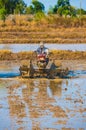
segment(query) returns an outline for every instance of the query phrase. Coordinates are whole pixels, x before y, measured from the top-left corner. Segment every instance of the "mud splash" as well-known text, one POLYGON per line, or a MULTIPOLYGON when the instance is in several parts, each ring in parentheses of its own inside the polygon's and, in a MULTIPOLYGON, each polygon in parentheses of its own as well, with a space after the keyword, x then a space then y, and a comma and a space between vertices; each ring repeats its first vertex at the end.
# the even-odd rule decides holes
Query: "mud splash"
MULTIPOLYGON (((74 71, 69 71, 67 75, 61 78, 73 78, 86 77, 86 70, 78 70, 74 71)), ((7 78, 20 77, 21 76, 20 72, 3 72, 1 73, 0 74, 0 78, 7 78)), ((57 76, 58 76, 58 75, 57 74, 57 76)), ((60 77, 59 76, 59 78, 60 78, 60 77)))
MULTIPOLYGON (((56 60, 56 64, 58 67, 58 64, 61 64, 63 69, 68 68, 69 68, 69 73, 65 76, 62 78, 83 78, 81 77, 86 78, 86 61, 84 60, 78 60, 80 61, 74 60, 76 61, 70 60, 71 61, 67 60, 65 60, 59 61, 61 60, 56 60)), ((19 68, 21 64, 26 63, 28 64, 28 61, 26 60, 22 61, 19 61, 21 62, 15 61, 10 62, 12 61, 3 61, 5 62, 1 61, 0 64, 0 78, 7 78, 20 77, 20 73, 19 68)), ((58 78, 58 75, 55 77, 58 78)))
POLYGON ((86 70, 77 70, 75 71, 69 71, 68 76, 67 74, 66 78, 72 78, 70 77, 74 78, 76 77, 77 78, 82 77, 86 77, 86 70))

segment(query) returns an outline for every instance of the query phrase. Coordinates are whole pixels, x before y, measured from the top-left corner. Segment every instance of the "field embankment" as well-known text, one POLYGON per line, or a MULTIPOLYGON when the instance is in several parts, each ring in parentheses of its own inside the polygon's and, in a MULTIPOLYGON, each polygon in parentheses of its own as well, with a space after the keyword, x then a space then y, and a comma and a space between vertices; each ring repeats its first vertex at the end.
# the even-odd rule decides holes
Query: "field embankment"
MULTIPOLYGON (((58 60, 86 60, 86 52, 82 52, 76 51, 77 52, 69 51, 63 51, 53 50, 51 51, 52 53, 50 56, 51 59, 58 60)), ((10 51, 6 50, 0 50, 0 60, 27 60, 36 58, 36 55, 32 55, 34 54, 31 52, 22 52, 14 53, 10 51)))
POLYGON ((39 43, 40 41, 44 41, 46 43, 86 43, 86 18, 81 18, 83 19, 77 18, 61 18, 54 16, 49 16, 46 18, 39 21, 37 21, 26 16, 18 16, 14 19, 10 19, 10 18, 5 21, 5 23, 4 24, 1 20, 0 23, 0 43, 39 43))

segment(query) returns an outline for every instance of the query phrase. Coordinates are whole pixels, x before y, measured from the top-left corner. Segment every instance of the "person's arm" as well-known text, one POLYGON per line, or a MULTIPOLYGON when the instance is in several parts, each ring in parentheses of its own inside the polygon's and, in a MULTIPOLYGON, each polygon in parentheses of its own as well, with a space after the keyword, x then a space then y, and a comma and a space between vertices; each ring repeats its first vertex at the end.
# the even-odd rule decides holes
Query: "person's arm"
POLYGON ((46 53, 48 56, 49 52, 49 49, 47 48, 45 48, 46 53))
POLYGON ((50 55, 49 54, 49 50, 50 49, 46 48, 45 49, 46 56, 50 55))
POLYGON ((41 49, 40 46, 37 50, 37 54, 41 54, 41 49))

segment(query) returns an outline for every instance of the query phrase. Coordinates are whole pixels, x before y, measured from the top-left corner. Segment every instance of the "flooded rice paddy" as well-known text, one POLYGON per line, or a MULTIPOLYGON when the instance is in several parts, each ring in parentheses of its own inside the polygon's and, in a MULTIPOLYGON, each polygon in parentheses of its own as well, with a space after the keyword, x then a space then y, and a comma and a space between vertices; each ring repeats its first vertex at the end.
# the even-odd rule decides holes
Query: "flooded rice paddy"
POLYGON ((7 79, 9 80, 4 79, 6 80, 0 80, 0 122, 1 122, 0 126, 0 130, 44 130, 48 129, 57 130, 68 128, 72 129, 73 128, 74 130, 82 128, 84 130, 86 127, 86 79, 73 79, 53 80, 42 79, 26 80, 7 79))
POLYGON ((65 66, 69 65, 70 70, 70 78, 62 79, 58 78, 51 80, 53 79, 41 78, 27 79, 23 79, 19 76, 15 74, 17 74, 19 74, 18 68, 20 64, 21 63, 14 62, 16 63, 10 62, 9 61, 3 62, 1 60, 0 67, 0 74, 4 74, 4 75, 8 74, 11 76, 6 77, 2 76, 3 77, 0 77, 0 124, 0 130, 85 130, 86 128, 86 61, 65 61, 61 63, 65 66), (14 79, 10 74, 14 73, 14 79))
MULTIPOLYGON (((21 44, 23 45, 19 44, 0 44, 0 50, 9 50, 15 53, 17 52, 26 51, 31 51, 36 50, 39 46, 39 44, 21 44)), ((54 48, 52 49, 55 50, 57 49, 60 50, 64 50, 79 51, 86 51, 86 44, 82 43, 84 44, 45 44, 47 48, 48 47, 50 49, 54 48)))
MULTIPOLYGON (((23 79, 20 77, 19 68, 20 64, 21 66, 21 61, 0 61, 0 130, 85 130, 86 128, 86 61, 82 60, 81 61, 77 60, 79 61, 61 61, 63 67, 68 67, 69 69, 69 73, 67 78, 60 79, 59 77, 53 80, 45 78, 23 79)), ((17 53, 15 52, 34 50, 39 46, 37 45, 29 45, 25 44, 21 46, 21 44, 16 45, 12 44, 1 44, 0 47, 1 50, 12 50, 10 51, 17 53)), ((53 46, 55 50, 56 49, 78 51, 86 51, 86 44, 76 44, 70 45, 66 44, 64 45, 57 45, 53 46)), ((51 49, 53 44, 46 45, 51 49)))

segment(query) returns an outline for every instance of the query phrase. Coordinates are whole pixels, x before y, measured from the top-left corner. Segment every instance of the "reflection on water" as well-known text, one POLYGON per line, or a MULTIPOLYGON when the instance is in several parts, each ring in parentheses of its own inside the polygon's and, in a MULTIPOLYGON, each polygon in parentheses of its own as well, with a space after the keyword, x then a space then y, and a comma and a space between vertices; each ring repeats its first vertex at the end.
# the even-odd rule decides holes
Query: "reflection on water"
POLYGON ((85 110, 86 103, 85 105, 86 97, 86 81, 85 79, 81 79, 53 80, 42 79, 26 80, 14 80, 8 79, 10 80, 0 80, 0 122, 2 122, 2 124, 0 124, 0 130, 6 130, 4 129, 15 130, 36 130, 53 129, 72 128, 76 129, 81 128, 85 129, 86 127, 85 121, 86 117, 86 108, 85 110))
POLYGON ((57 82, 59 83, 52 81, 54 80, 50 81, 48 92, 50 91, 53 98, 53 96, 56 96, 61 97, 61 95, 62 87, 61 89, 62 82, 57 82))

